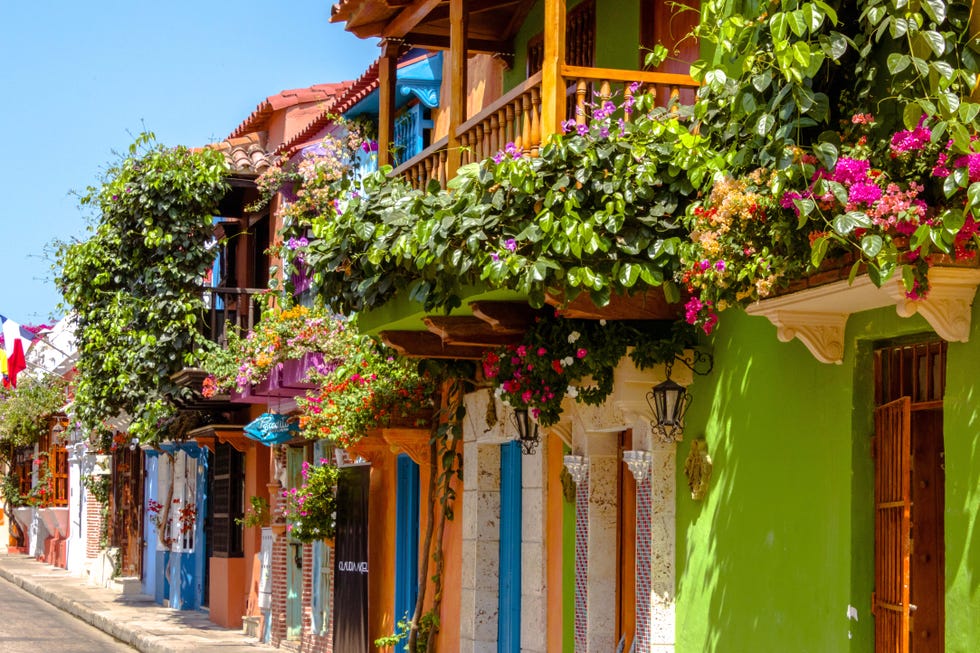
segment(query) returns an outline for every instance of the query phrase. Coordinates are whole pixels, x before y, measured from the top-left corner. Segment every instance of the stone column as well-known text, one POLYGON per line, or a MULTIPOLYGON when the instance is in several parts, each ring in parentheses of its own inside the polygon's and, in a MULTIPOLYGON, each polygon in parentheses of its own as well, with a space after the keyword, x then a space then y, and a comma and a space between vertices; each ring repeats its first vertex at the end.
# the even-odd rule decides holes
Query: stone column
POLYGON ((636 626, 635 641, 637 651, 650 651, 651 575, 651 501, 650 470, 651 456, 649 452, 635 450, 624 452, 624 460, 636 481, 636 547, 635 574, 636 578, 635 593, 636 626))
POLYGON ((575 506, 576 510, 575 531, 575 576, 574 633, 574 653, 586 653, 588 628, 587 618, 588 612, 588 533, 589 529, 588 514, 589 468, 587 459, 579 455, 569 455, 564 457, 565 466, 576 485, 576 495, 575 506))
POLYGON ((548 490, 546 481, 548 456, 561 455, 560 445, 556 453, 549 445, 547 436, 542 435, 542 442, 533 455, 524 455, 522 461, 522 532, 521 555, 522 560, 521 577, 521 653, 547 653, 547 586, 546 567, 548 560, 546 542, 546 507, 548 503, 548 490))
POLYGON ((485 391, 468 394, 465 399, 466 411, 463 434, 462 533, 462 572, 461 576, 459 649, 461 653, 473 653, 496 649, 498 633, 500 485, 500 433, 492 429, 488 431, 484 417, 487 413, 489 397, 485 391))

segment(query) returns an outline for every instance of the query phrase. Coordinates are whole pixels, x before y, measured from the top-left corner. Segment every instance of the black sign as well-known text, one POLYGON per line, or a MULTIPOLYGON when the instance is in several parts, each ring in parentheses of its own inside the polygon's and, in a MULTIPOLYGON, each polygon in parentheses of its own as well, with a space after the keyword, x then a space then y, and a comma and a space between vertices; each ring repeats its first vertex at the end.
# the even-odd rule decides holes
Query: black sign
POLYGON ((346 653, 370 653, 370 644, 368 626, 368 516, 370 472, 370 466, 355 466, 340 469, 338 484, 335 565, 334 604, 334 651, 346 653))

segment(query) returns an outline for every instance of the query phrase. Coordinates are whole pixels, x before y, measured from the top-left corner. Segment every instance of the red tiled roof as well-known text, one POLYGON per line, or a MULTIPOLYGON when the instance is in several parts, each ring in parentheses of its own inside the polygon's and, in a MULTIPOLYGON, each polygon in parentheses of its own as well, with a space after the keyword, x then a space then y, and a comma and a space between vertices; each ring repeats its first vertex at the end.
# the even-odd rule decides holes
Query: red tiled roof
POLYGON ((379 84, 379 71, 380 59, 376 59, 371 65, 357 80, 348 83, 346 89, 336 95, 331 104, 291 139, 283 144, 277 149, 277 153, 285 153, 290 156, 295 153, 296 148, 312 138, 320 131, 331 123, 334 117, 342 114, 350 109, 370 94, 379 84))
POLYGON ((342 92, 352 83, 348 81, 328 84, 319 84, 306 88, 286 90, 269 97, 258 105, 254 111, 230 134, 229 138, 237 138, 254 131, 260 131, 266 126, 266 122, 274 112, 300 104, 315 102, 330 102, 338 93, 342 92))
POLYGON ((267 137, 266 132, 252 132, 240 137, 231 137, 221 142, 206 146, 223 153, 227 162, 233 173, 248 175, 256 175, 262 173, 272 165, 273 157, 265 150, 267 137))

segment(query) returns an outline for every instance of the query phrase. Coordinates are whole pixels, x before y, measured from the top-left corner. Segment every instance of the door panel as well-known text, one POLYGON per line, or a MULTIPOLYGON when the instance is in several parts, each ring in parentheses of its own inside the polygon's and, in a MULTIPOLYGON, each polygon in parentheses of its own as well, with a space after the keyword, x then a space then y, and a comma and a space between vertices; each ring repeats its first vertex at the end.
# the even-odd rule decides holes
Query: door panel
POLYGON ((903 397, 877 409, 875 413, 876 462, 875 469, 875 591, 873 605, 875 621, 875 653, 909 653, 910 600, 911 510, 911 403, 909 397, 903 397))

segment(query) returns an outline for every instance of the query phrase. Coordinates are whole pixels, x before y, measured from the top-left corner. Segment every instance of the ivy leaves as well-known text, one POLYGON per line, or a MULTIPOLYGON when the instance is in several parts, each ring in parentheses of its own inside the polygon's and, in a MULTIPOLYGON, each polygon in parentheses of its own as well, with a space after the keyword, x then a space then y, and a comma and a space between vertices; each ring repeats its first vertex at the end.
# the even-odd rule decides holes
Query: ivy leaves
POLYGON ((87 240, 59 245, 56 277, 66 305, 74 314, 79 354, 75 409, 85 428, 96 428, 124 411, 135 419, 130 431, 145 441, 157 439, 162 424, 172 413, 165 396, 180 391, 168 381, 171 374, 192 363, 201 348, 207 346, 197 326, 204 311, 200 284, 214 257, 206 245, 212 236, 212 218, 226 189, 224 156, 212 149, 193 152, 183 147, 169 149, 155 143, 153 134, 141 134, 123 159, 107 170, 101 186, 90 188, 80 202, 95 209, 96 217, 87 240))

